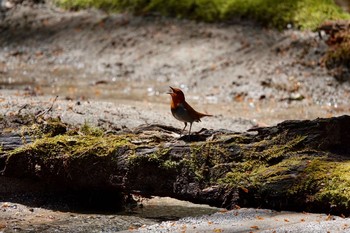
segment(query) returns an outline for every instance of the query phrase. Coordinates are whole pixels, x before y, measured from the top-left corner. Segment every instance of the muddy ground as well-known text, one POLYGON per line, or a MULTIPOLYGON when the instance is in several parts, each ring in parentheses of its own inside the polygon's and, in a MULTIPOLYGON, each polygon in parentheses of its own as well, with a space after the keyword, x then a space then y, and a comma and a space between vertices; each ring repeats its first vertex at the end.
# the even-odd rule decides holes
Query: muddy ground
POLYGON ((255 124, 266 125, 274 124, 286 119, 303 119, 332 116, 347 113, 349 109, 347 102, 350 91, 349 82, 340 83, 331 76, 321 63, 327 46, 317 33, 289 30, 281 32, 261 27, 255 23, 237 20, 225 23, 211 24, 152 16, 135 17, 125 14, 108 14, 95 10, 71 12, 56 8, 49 3, 42 5, 16 5, 5 12, 0 25, 0 82, 2 103, 7 103, 10 97, 10 108, 14 107, 17 100, 20 108, 23 102, 50 102, 49 96, 59 96, 59 102, 69 106, 61 108, 58 112, 69 116, 71 110, 75 111, 75 105, 79 106, 79 119, 96 120, 83 115, 91 110, 93 116, 112 115, 119 127, 157 122, 182 127, 181 123, 174 121, 169 110, 169 96, 165 95, 169 85, 182 88, 185 92, 188 100, 198 111, 215 114, 214 118, 206 120, 200 125, 196 124, 193 129, 198 130, 202 127, 231 129, 241 131, 255 124), (95 101, 103 101, 102 105, 93 106, 95 101), (128 117, 133 119, 118 122, 128 117))
MULTIPOLYGON (((184 125, 172 118, 168 104, 170 97, 166 94, 169 85, 182 88, 188 100, 197 110, 216 115, 211 118, 204 118, 201 123, 194 124, 193 131, 198 131, 203 127, 216 129, 223 128, 236 131, 244 131, 256 125, 271 125, 287 119, 309 119, 349 114, 348 102, 350 91, 349 82, 341 83, 331 76, 322 62, 327 46, 317 33, 288 30, 282 32, 264 28, 255 23, 235 19, 230 22, 213 24, 166 18, 156 15, 137 17, 126 14, 109 14, 96 10, 71 12, 56 8, 51 3, 12 5, 0 0, 3 6, 0 25, 0 113, 7 115, 20 113, 37 114, 53 107, 46 115, 58 116, 68 123, 79 124, 86 122, 111 129, 130 128, 143 124, 156 123, 171 125, 180 128, 184 125)), ((22 211, 15 211, 19 217, 11 220, 14 224, 4 221, 8 216, 3 215, 0 224, 0 231, 15 232, 17 224, 28 221, 38 209, 21 205, 22 211)), ((48 213, 38 208, 39 216, 44 216, 44 221, 32 222, 33 230, 43 230, 52 219, 59 219, 54 212, 48 213)), ((11 213, 17 203, 2 202, 1 211, 11 213)), ((61 218, 71 221, 69 229, 74 229, 74 214, 61 218)), ((97 217, 84 218, 79 215, 81 222, 93 223, 97 217)), ((127 229, 133 220, 129 220, 121 229, 127 229)), ((151 224, 155 221, 140 221, 140 224, 151 224)), ((118 229, 106 228, 106 232, 118 229)))

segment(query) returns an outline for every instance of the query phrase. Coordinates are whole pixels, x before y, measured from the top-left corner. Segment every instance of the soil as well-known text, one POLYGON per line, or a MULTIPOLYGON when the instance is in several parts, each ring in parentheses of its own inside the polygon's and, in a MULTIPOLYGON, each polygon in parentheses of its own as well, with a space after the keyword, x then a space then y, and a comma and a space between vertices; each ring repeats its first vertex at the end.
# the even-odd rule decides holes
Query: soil
POLYGON ((182 127, 182 123, 176 122, 171 116, 168 105, 170 97, 166 94, 169 85, 182 88, 189 102, 199 111, 215 114, 213 119, 204 119, 200 126, 194 124, 194 130, 198 130, 202 127, 245 130, 255 124, 264 125, 271 125, 287 119, 306 119, 339 115, 349 112, 347 102, 350 90, 349 82, 340 83, 329 74, 322 64, 322 59, 327 46, 317 33, 289 30, 281 32, 261 27, 255 23, 238 20, 217 24, 209 24, 185 20, 171 19, 153 15, 149 16, 137 17, 126 14, 109 14, 96 10, 72 12, 56 8, 51 3, 15 5, 3 13, 3 19, 0 26, 0 81, 3 103, 8 101, 9 95, 13 106, 17 96, 21 108, 22 101, 37 102, 50 102, 47 96, 59 96, 59 101, 69 104, 68 109, 75 109, 75 105, 82 104, 80 118, 91 120, 83 114, 90 112, 107 115, 112 111, 113 118, 118 120, 130 117, 138 119, 119 122, 119 126, 135 126, 141 123, 164 123, 182 127), (90 103, 96 101, 108 102, 94 107, 90 103), (5 90, 16 90, 9 93, 5 90), (239 119, 243 119, 244 127, 239 119))
POLYGON ((343 218, 322 214, 295 213, 284 211, 280 212, 263 209, 251 209, 243 208, 236 210, 218 212, 212 215, 193 218, 184 218, 178 221, 167 221, 160 224, 156 224, 148 227, 144 226, 133 232, 154 232, 158 233, 167 232, 246 232, 260 232, 269 233, 274 232, 278 233, 293 232, 303 232, 307 233, 318 232, 349 232, 349 220, 343 218))
MULTIPOLYGON (((185 92, 187 101, 198 111, 214 114, 213 118, 206 118, 193 126, 193 133, 203 128, 224 129, 242 132, 256 125, 272 125, 288 119, 309 119, 342 115, 349 112, 348 100, 350 93, 350 84, 346 81, 341 83, 331 76, 321 61, 328 47, 316 32, 289 30, 280 32, 273 29, 264 28, 255 23, 235 19, 230 22, 211 24, 178 19, 165 18, 157 15, 132 16, 128 14, 110 14, 93 9, 75 12, 58 9, 49 1, 43 4, 26 1, 20 4, 0 0, 2 8, 0 16, 0 113, 6 116, 18 113, 35 114, 51 109, 46 114, 59 117, 70 124, 82 124, 86 122, 110 129, 131 128, 144 124, 159 123, 182 128, 183 124, 172 118, 168 104, 170 98, 166 93, 170 86, 179 87, 185 92)), ((29 221, 37 210, 21 205, 17 220, 1 213, 0 231, 17 232, 16 224, 29 221), (21 213, 25 214, 25 218, 20 217, 21 213)), ((51 226, 56 212, 50 210, 38 225, 30 220, 34 230, 45 231, 48 221, 51 226)), ((10 213, 18 203, 2 202, 0 211, 10 213)), ((81 217, 81 222, 87 221, 92 226, 100 217, 94 216, 90 218, 81 217)), ((73 214, 72 218, 65 216, 73 230, 76 222, 73 214)), ((115 224, 104 231, 116 231, 115 224)), ((125 224, 120 229, 126 229, 132 224, 125 224)), ((28 225, 21 225, 26 233, 28 225)), ((141 221, 141 225, 154 223, 141 221)), ((58 231, 68 230, 61 227, 58 231)), ((81 231, 87 230, 82 226, 81 231)), ((65 225, 58 221, 58 225, 65 225)))

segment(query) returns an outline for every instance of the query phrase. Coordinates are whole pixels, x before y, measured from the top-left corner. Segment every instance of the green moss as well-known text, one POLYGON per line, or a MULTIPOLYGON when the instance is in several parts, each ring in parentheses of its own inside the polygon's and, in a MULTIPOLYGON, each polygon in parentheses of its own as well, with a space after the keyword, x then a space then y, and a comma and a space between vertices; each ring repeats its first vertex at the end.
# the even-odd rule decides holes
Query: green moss
MULTIPOLYGON (((160 147, 153 152, 153 153, 142 155, 136 154, 129 156, 129 163, 133 165, 134 166, 138 166, 143 164, 148 163, 156 164, 159 168, 167 170, 177 169, 177 168, 180 164, 181 163, 177 160, 168 156, 171 149, 169 148, 164 148, 160 147)), ((137 150, 137 147, 133 149, 137 150)))
POLYGON ((90 8, 94 8, 106 10, 111 11, 118 11, 118 10, 123 8, 123 1, 105 0, 101 1, 91 0, 77 0, 73 1, 69 0, 59 0, 55 2, 60 6, 69 9, 73 9, 90 8))
MULTIPOLYGON (((288 141, 286 140, 288 132, 285 132, 274 137, 268 140, 264 140, 248 145, 240 144, 240 147, 244 156, 240 156, 232 167, 231 171, 227 173, 222 177, 217 179, 220 184, 228 184, 234 187, 253 188, 259 192, 264 192, 275 188, 271 187, 275 184, 283 185, 283 180, 290 179, 294 179, 293 176, 299 172, 298 169, 303 169, 302 167, 305 162, 305 156, 300 156, 298 151, 302 143, 307 138, 304 136, 297 136, 293 139, 288 141)), ((286 189, 281 189, 284 193, 286 189)), ((305 153, 309 151, 304 149, 305 153)), ((282 187, 286 188, 290 187, 282 187)))
POLYGON ((218 180, 220 184, 228 184, 235 188, 241 188, 254 189, 263 196, 266 192, 275 194, 279 193, 279 196, 292 197, 299 197, 307 195, 309 199, 317 203, 327 203, 331 206, 347 210, 350 206, 350 161, 333 161, 324 156, 319 157, 309 156, 294 156, 283 160, 283 161, 277 164, 270 166, 263 165, 250 167, 245 163, 239 164, 233 168, 231 172, 228 172, 224 178, 218 180))
POLYGON ((211 163, 212 165, 212 161, 211 160, 215 157, 210 155, 211 145, 213 143, 199 143, 197 144, 192 144, 191 147, 191 151, 190 155, 185 161, 185 162, 192 172, 194 173, 197 180, 203 180, 207 178, 207 172, 208 172, 207 168, 211 163))
POLYGON ((350 207, 350 161, 332 161, 326 158, 317 158, 319 159, 310 160, 305 170, 299 177, 299 182, 289 189, 290 194, 304 193, 308 193, 313 196, 314 200, 323 203, 328 203, 333 206, 344 208, 346 209, 350 207))
POLYGON ((86 122, 81 126, 80 131, 81 133, 85 135, 98 136, 102 136, 104 132, 103 131, 103 130, 97 127, 95 127, 91 125, 86 122))
POLYGON ((303 166, 307 157, 301 156, 295 156, 288 158, 277 164, 270 166, 265 167, 265 166, 258 170, 258 172, 257 172, 262 178, 267 180, 267 182, 277 181, 277 180, 282 178, 278 177, 282 175, 282 176, 294 173, 298 173, 296 171, 301 167, 303 166))
MULTIPOLYGON (((234 187, 249 186, 259 187, 265 181, 269 178, 274 179, 279 175, 276 175, 272 178, 273 174, 266 172, 271 170, 276 171, 280 171, 294 165, 296 162, 295 157, 298 157, 297 152, 306 137, 304 136, 295 136, 294 139, 287 141, 287 132, 286 132, 268 140, 264 140, 250 144, 237 143, 249 140, 238 137, 229 138, 228 144, 223 146, 223 142, 228 138, 215 142, 208 142, 191 145, 191 154, 187 160, 187 164, 195 174, 198 180, 208 180, 212 183, 230 184, 234 187), (276 164, 276 168, 272 166, 276 164)), ((275 173, 282 176, 283 174, 275 173)))
MULTIPOLYGON (((333 168, 331 173, 332 175, 325 176, 325 182, 328 184, 322 188, 316 196, 316 199, 322 201, 326 201, 333 205, 338 205, 343 206, 348 209, 350 206, 350 162, 337 162, 331 165, 333 168)), ((323 171, 327 174, 328 170, 323 171)))
POLYGON ((237 15, 253 19, 266 25, 276 27, 280 29, 286 28, 287 24, 291 24, 298 28, 305 29, 314 29, 326 20, 339 19, 349 19, 349 14, 342 11, 340 7, 336 6, 332 0, 290 0, 286 1, 270 0, 232 0, 227 3, 226 7, 223 11, 223 18, 227 18, 231 16, 237 15))
POLYGON ((50 118, 46 120, 41 120, 38 122, 34 122, 31 124, 25 125, 21 127, 21 132, 23 143, 25 144, 27 143, 25 135, 26 136, 30 136, 32 140, 39 139, 37 138, 56 136, 56 135, 65 134, 67 131, 67 125, 62 122, 59 118, 50 118))
POLYGON ((162 163, 162 167, 163 167, 170 170, 171 169, 177 168, 179 165, 179 163, 175 161, 167 160, 162 163))
MULTIPOLYGON (((287 131, 272 138, 252 143, 248 136, 244 137, 224 137, 217 141, 192 144, 190 156, 186 158, 187 165, 195 175, 198 181, 203 181, 207 183, 216 184, 228 185, 234 188, 253 189, 260 193, 274 191, 274 185, 284 184, 284 180, 291 179, 295 179, 295 175, 304 169, 303 167, 307 158, 298 154, 301 147, 306 154, 315 153, 303 147, 303 143, 306 137, 297 135, 291 140, 287 131)), ((281 192, 286 192, 288 186, 281 188, 281 192)))
POLYGON ((250 161, 239 163, 232 167, 232 171, 227 173, 224 177, 218 179, 218 184, 229 185, 234 188, 241 188, 244 190, 254 190, 261 196, 269 196, 272 194, 286 197, 295 194, 290 191, 292 188, 293 184, 298 184, 298 177, 299 173, 304 171, 307 161, 310 158, 303 156, 291 156, 293 157, 286 158, 281 162, 270 166, 266 164, 260 164, 250 161))
POLYGON ((236 166, 232 168, 231 172, 226 173, 224 177, 218 179, 218 183, 221 184, 228 184, 232 187, 235 188, 242 187, 246 188, 254 186, 258 183, 257 176, 251 173, 255 171, 251 169, 252 167, 247 164, 247 162, 243 162, 245 163, 236 164, 236 166))
POLYGON ((164 15, 201 20, 208 22, 227 20, 238 17, 243 17, 255 20, 269 26, 276 27, 280 29, 286 28, 287 24, 291 24, 304 29, 314 29, 326 20, 339 19, 349 19, 349 14, 345 13, 331 0, 288 0, 284 1, 274 0, 138 0, 134 1, 116 0, 55 0, 59 6, 70 9, 90 8, 92 7, 109 11, 117 11, 115 12, 128 11, 134 13, 159 12, 164 15))
POLYGON ((67 135, 60 135, 53 137, 45 137, 35 140, 34 142, 16 150, 12 153, 25 152, 33 154, 40 156, 50 157, 59 156, 73 156, 75 157, 89 155, 104 156, 112 154, 116 151, 115 150, 122 146, 129 146, 129 140, 123 136, 110 135, 102 137, 103 136, 96 136, 74 135, 75 136, 67 135))
POLYGON ((254 148, 257 148, 251 154, 250 152, 250 157, 254 159, 257 159, 262 162, 273 163, 279 162, 284 157, 292 152, 297 150, 301 142, 302 143, 306 138, 306 136, 297 136, 293 139, 288 141, 285 140, 286 136, 286 133, 283 133, 276 136, 276 137, 269 140, 265 140, 258 142, 254 144, 254 148))
POLYGON ((247 143, 251 141, 251 137, 249 137, 243 134, 235 134, 233 135, 229 135, 229 138, 230 136, 232 141, 233 139, 233 141, 231 145, 237 145, 243 143, 247 143))

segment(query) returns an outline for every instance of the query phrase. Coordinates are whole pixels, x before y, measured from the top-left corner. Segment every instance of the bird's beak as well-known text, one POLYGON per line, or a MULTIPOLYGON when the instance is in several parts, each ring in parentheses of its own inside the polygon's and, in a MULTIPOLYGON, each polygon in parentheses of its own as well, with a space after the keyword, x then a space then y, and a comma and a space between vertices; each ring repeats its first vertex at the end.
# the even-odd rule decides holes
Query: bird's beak
POLYGON ((169 94, 173 94, 174 93, 174 89, 170 86, 169 86, 171 90, 166 93, 169 94))

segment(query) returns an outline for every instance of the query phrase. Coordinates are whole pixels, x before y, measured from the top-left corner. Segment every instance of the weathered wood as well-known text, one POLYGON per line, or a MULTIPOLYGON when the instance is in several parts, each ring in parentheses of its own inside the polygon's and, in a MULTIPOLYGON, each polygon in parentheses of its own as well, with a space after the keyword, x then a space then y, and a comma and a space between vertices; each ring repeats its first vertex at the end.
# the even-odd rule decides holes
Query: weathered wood
POLYGON ((6 133, 1 135, 0 134, 0 139, 2 150, 6 151, 13 150, 24 145, 24 143, 31 143, 32 141, 32 139, 27 135, 25 135, 23 136, 17 133, 6 133))
MULTIPOLYGON (((68 133, 40 139, 17 150, 4 150, 6 160, 3 164, 3 176, 40 180, 50 187, 62 187, 73 190, 91 190, 105 192, 137 193, 146 196, 168 196, 200 203, 229 208, 235 205, 349 214, 350 195, 347 178, 342 176, 343 172, 350 174, 350 116, 343 116, 333 118, 299 121, 286 121, 272 127, 257 128, 248 133, 236 133, 228 131, 202 130, 199 134, 178 139, 173 136, 176 129, 159 125, 139 127, 132 132, 100 135, 90 135, 93 139, 77 134, 68 133), (81 138, 90 142, 85 145, 81 138)), ((12 135, 2 135, 1 140, 10 148, 21 146, 20 137, 12 135)))

